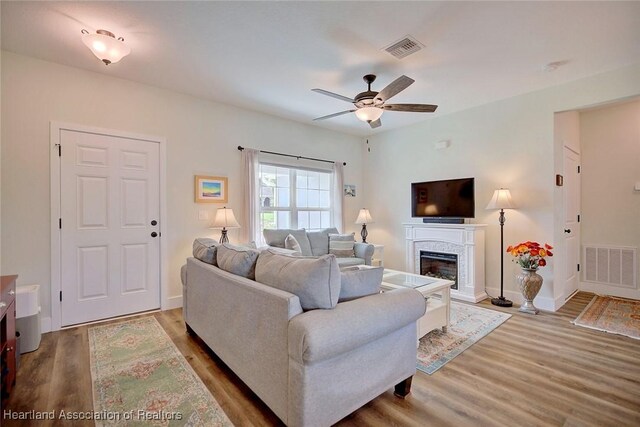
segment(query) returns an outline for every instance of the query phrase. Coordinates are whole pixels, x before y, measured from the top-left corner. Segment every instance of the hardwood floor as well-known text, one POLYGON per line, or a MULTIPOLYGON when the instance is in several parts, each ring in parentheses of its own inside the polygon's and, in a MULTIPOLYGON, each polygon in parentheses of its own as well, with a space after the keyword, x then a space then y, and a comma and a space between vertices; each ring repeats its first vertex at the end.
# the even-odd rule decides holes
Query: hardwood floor
MULTIPOLYGON (((535 316, 518 313, 515 307, 501 310, 513 314, 512 318, 431 376, 418 371, 413 380, 411 393, 404 401, 395 397, 392 388, 340 422, 340 426, 477 426, 640 426, 640 341, 575 326, 570 323, 592 299, 592 294, 580 293, 556 313, 545 313, 535 316)), ((87 334, 87 325, 73 329, 45 334, 39 351, 23 355, 15 389, 7 406, 14 411, 92 411, 92 397, 87 334)), ((282 425, 277 418, 202 342, 187 335, 181 315, 181 310, 153 313, 236 426, 265 426, 282 425)), ((29 422, 3 419, 1 425, 34 425, 29 422)), ((36 425, 72 425, 55 420, 36 425)), ((486 300, 482 305, 496 309, 486 300)), ((94 424, 74 422, 73 426, 94 424)))

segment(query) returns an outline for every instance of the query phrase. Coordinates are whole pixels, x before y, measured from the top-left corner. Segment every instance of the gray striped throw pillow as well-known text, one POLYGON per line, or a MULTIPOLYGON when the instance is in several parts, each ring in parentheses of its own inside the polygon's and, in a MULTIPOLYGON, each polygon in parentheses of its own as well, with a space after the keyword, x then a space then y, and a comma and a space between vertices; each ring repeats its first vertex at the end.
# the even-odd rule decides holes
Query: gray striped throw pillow
POLYGON ((354 233, 349 234, 329 234, 329 253, 333 254, 337 257, 341 258, 350 257, 355 257, 354 248, 355 240, 354 233))

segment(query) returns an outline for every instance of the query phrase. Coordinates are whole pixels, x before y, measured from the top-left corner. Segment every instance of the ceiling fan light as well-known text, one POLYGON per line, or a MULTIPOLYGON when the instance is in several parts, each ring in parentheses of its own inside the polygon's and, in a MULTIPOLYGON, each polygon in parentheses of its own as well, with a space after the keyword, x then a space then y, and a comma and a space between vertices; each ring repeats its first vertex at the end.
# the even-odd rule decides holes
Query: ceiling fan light
POLYGON ((365 122, 369 122, 377 120, 382 116, 384 110, 380 108, 376 107, 363 107, 356 110, 355 113, 358 119, 365 122))
POLYGON ((91 34, 87 32, 83 31, 82 40, 85 45, 90 49, 95 56, 107 65, 118 62, 124 57, 128 55, 131 51, 130 47, 127 46, 122 38, 118 39, 111 33, 105 30, 98 30, 96 34, 91 34))

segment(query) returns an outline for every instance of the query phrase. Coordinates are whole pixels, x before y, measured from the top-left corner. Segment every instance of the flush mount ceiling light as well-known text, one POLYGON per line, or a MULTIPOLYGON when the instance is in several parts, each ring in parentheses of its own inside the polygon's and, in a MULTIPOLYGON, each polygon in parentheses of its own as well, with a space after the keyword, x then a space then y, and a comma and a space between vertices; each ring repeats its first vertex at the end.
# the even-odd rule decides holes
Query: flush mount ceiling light
POLYGON ((100 60, 107 65, 120 61, 123 57, 128 55, 132 50, 124 43, 124 38, 120 37, 116 39, 115 35, 109 31, 100 29, 96 31, 96 34, 92 34, 83 28, 82 33, 82 41, 93 53, 100 60))

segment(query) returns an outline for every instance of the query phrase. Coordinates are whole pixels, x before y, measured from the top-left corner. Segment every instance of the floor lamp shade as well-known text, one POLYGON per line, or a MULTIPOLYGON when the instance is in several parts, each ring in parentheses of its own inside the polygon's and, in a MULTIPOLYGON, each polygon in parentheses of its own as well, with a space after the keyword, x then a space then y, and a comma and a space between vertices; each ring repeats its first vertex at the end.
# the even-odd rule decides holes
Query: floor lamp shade
POLYGON ((366 244, 366 238, 368 234, 366 227, 366 224, 374 222, 368 209, 364 208, 360 210, 358 216, 354 224, 362 224, 362 228, 361 232, 362 242, 366 244))
POLYGON ((490 210, 497 209, 515 209, 516 207, 512 199, 509 189, 502 188, 494 191, 492 198, 486 208, 486 209, 490 210))
POLYGON ((228 242, 227 231, 228 228, 239 228, 240 226, 236 219, 232 209, 225 207, 217 210, 214 220, 210 228, 215 229, 222 229, 222 234, 219 242, 222 243, 228 242))
POLYGON ((516 207, 511 197, 510 190, 503 188, 501 188, 494 191, 494 195, 485 209, 492 210, 500 209, 499 219, 500 229, 500 259, 501 263, 500 274, 500 296, 491 300, 492 305, 507 307, 512 307, 512 302, 506 299, 503 294, 504 282, 503 263, 504 265, 504 226, 505 220, 504 209, 515 209, 516 207))

